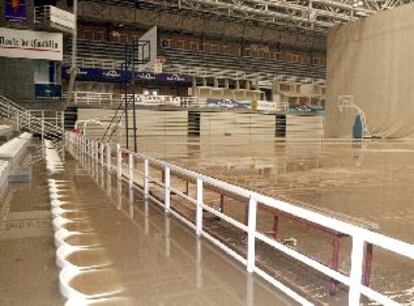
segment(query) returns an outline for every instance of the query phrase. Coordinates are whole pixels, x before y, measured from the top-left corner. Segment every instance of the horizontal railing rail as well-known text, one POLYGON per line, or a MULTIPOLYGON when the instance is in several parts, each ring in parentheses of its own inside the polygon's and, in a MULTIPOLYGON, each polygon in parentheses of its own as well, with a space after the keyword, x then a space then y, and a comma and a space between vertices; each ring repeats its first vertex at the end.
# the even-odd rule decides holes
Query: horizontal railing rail
POLYGON ((197 236, 204 237, 228 254, 246 266, 248 272, 254 272, 299 303, 305 305, 314 305, 311 301, 272 276, 256 264, 256 249, 257 241, 262 242, 280 252, 349 287, 348 305, 360 305, 361 294, 376 302, 387 305, 400 305, 387 296, 363 284, 363 277, 364 251, 367 244, 371 244, 389 251, 395 254, 414 260, 414 245, 407 243, 305 208, 222 181, 140 153, 135 153, 115 145, 115 164, 112 159, 113 146, 70 132, 66 136, 68 150, 77 158, 82 160, 90 158, 110 172, 115 172, 119 180, 128 180, 130 188, 138 186, 146 199, 150 199, 162 207, 166 213, 171 214, 196 231, 197 236), (259 205, 263 205, 330 230, 348 235, 352 240, 352 245, 350 257, 351 263, 349 275, 339 272, 300 252, 258 231, 256 225, 259 205), (203 216, 206 211, 247 234, 247 256, 245 257, 231 249, 229 245, 210 234, 203 226, 203 216), (242 223, 209 205, 204 195, 206 188, 211 186, 218 190, 233 194, 248 201, 248 217, 246 225, 242 223), (171 207, 171 194, 178 196, 194 205, 196 214, 194 223, 171 207), (196 185, 195 197, 190 196, 188 192, 184 193, 172 186, 171 180, 174 176, 185 177, 196 185), (151 167, 163 170, 162 180, 150 175, 151 167), (163 189, 163 197, 156 196, 151 190, 151 184, 163 189), (137 161, 143 165, 140 171, 137 166, 137 161), (139 177, 143 181, 136 181, 139 177))

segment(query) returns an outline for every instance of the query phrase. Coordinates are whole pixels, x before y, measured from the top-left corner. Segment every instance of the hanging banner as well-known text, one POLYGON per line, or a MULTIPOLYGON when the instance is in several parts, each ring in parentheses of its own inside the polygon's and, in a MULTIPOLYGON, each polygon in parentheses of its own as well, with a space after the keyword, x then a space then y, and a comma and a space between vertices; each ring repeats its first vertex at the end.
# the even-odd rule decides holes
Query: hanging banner
MULTIPOLYGON (((96 68, 78 68, 77 75, 77 79, 82 80, 116 82, 122 82, 126 80, 125 72, 121 70, 111 70, 96 68)), ((192 82, 192 78, 190 76, 165 73, 156 74, 148 72, 135 72, 135 80, 138 82, 145 82, 152 83, 150 82, 169 83, 184 84, 188 84, 192 82)), ((69 78, 70 74, 70 68, 66 66, 62 66, 62 78, 69 78)), ((132 75, 128 72, 128 79, 131 80, 132 75)))
POLYGON ((55 33, 24 30, 17 30, 9 28, 0 28, 0 57, 24 58, 35 59, 41 59, 59 61, 63 60, 63 33, 55 33))
POLYGON ((5 14, 6 21, 13 22, 25 22, 27 18, 26 13, 26 0, 4 0, 5 14))

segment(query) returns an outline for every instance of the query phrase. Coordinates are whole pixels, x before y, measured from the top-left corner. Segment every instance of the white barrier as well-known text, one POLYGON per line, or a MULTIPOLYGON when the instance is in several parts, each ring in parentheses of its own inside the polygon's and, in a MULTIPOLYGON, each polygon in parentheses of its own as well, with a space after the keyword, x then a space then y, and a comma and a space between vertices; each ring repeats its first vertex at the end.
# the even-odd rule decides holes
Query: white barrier
POLYGON ((3 159, 8 161, 12 164, 18 164, 22 158, 28 145, 29 144, 32 137, 32 134, 25 132, 19 136, 12 139, 6 143, 1 146, 0 147, 0 159, 3 159))
MULTIPOLYGON (((145 198, 149 198, 190 227, 194 229, 197 235, 204 237, 231 256, 246 266, 248 271, 256 273, 296 301, 303 305, 313 305, 310 301, 296 293, 293 289, 288 287, 260 268, 256 265, 255 250, 257 239, 296 260, 349 287, 349 294, 348 305, 360 305, 361 295, 365 295, 372 300, 385 305, 399 305, 387 296, 362 284, 362 268, 364 260, 364 248, 367 243, 380 247, 398 255, 407 257, 414 260, 414 245, 404 242, 310 210, 218 180, 148 156, 122 149, 117 145, 118 164, 107 170, 118 172, 118 179, 124 178, 128 180, 131 173, 123 172, 124 164, 121 156, 123 152, 133 157, 134 162, 139 161, 143 163, 143 182, 140 189, 144 194, 145 198), (320 226, 350 236, 352 240, 351 267, 349 275, 341 273, 261 233, 256 230, 257 211, 256 207, 258 203, 320 226), (215 238, 203 229, 203 209, 243 231, 248 234, 247 259, 233 251, 229 246, 215 238), (204 202, 203 191, 205 185, 212 186, 223 192, 227 192, 249 200, 248 224, 246 225, 209 206, 204 202), (195 224, 170 208, 171 193, 176 194, 196 206, 196 220, 195 224), (182 176, 196 182, 196 198, 193 198, 170 185, 170 178, 174 175, 182 176), (150 182, 169 191, 163 201, 150 194, 150 182), (150 176, 150 166, 164 170, 168 175, 164 175, 164 181, 158 180, 150 176)), ((70 132, 67 136, 69 149, 75 156, 91 157, 89 148, 81 145, 87 143, 84 137, 70 132)))

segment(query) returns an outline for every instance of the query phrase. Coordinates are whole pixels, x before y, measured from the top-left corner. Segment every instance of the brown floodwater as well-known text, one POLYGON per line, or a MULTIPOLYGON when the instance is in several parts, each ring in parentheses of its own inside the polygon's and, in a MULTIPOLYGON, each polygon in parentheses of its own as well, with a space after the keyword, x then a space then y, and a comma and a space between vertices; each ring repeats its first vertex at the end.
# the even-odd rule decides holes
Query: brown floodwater
POLYGON ((85 268, 93 266, 97 266, 110 265, 110 261, 106 256, 104 249, 88 249, 76 251, 71 253, 65 257, 65 260, 74 265, 81 268, 85 268))
POLYGON ((62 228, 64 228, 71 232, 75 231, 76 232, 80 232, 84 233, 93 232, 93 230, 92 226, 90 222, 82 221, 72 221, 62 225, 62 228))
POLYGON ((65 243, 66 243, 71 246, 88 247, 90 247, 100 245, 99 237, 94 233, 80 233, 78 234, 73 234, 64 239, 65 243))
MULTIPOLYGON (((90 245, 99 243, 99 248, 104 252, 96 257, 96 264, 100 263, 103 256, 111 262, 110 269, 102 269, 112 273, 113 277, 104 277, 105 285, 87 275, 77 277, 70 283, 81 292, 94 293, 109 292, 114 288, 122 288, 122 293, 116 295, 125 298, 134 305, 297 305, 292 300, 264 281, 246 272, 244 267, 235 262, 207 242, 199 239, 189 230, 174 218, 167 216, 153 203, 143 201, 138 192, 128 192, 125 184, 117 184, 114 178, 94 167, 85 168, 90 175, 85 175, 85 171, 80 171, 81 165, 67 157, 65 167, 67 171, 56 178, 67 179, 73 183, 72 191, 76 189, 76 200, 92 225, 94 233, 72 236, 65 241, 71 245, 90 245)), ((94 256, 88 256, 87 263, 94 264, 94 256)))
MULTIPOLYGON (((410 243, 414 243, 414 140, 370 140, 359 142, 348 140, 320 139, 278 139, 271 137, 245 135, 241 137, 201 137, 155 136, 139 138, 139 150, 146 154, 219 179, 287 201, 349 222, 410 243)), ((372 287, 408 305, 414 304, 414 264, 405 258, 392 254, 378 247, 374 249, 371 283, 372 287)), ((308 226, 295 222, 288 218, 279 218, 279 230, 285 238, 294 238, 297 243, 296 249, 326 264, 330 264, 331 258, 332 238, 308 226)), ((341 239, 339 262, 339 269, 345 273, 349 271, 350 240, 346 237, 341 239)), ((307 285, 294 275, 294 282, 310 288, 314 294, 331 303, 333 303, 326 290, 327 284, 312 280, 314 286, 307 285)), ((225 211, 239 221, 243 221, 245 204, 226 198, 225 211)), ((258 227, 263 233, 272 229, 272 216, 264 212, 259 212, 258 227)), ((239 234, 227 227, 226 234, 237 247, 243 248, 239 234)), ((271 255, 261 255, 265 264, 272 265, 278 270, 283 269, 285 265, 277 266, 271 255)), ((217 197, 206 195, 213 207, 218 207, 217 197)), ((160 177, 156 170, 151 167, 151 176, 160 177)))
POLYGON ((117 273, 111 269, 99 269, 97 270, 87 271, 83 271, 73 278, 69 283, 72 288, 77 291, 88 296, 99 295, 111 294, 112 293, 116 294, 120 291, 122 291, 122 287, 120 287, 117 278, 117 273))

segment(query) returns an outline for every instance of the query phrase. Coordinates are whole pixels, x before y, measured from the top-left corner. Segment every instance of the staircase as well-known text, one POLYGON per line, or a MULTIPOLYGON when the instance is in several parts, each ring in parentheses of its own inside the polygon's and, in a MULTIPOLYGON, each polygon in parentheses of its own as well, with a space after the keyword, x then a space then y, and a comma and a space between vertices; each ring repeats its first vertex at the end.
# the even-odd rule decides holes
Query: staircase
POLYGON ((38 117, 31 115, 29 111, 23 107, 17 104, 11 100, 1 95, 0 96, 0 117, 5 119, 12 120, 16 122, 17 128, 40 136, 44 139, 49 139, 53 141, 61 141, 64 137, 64 128, 56 125, 52 123, 38 117))

